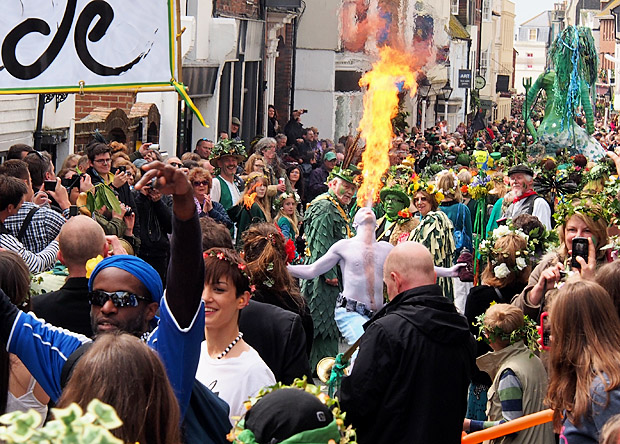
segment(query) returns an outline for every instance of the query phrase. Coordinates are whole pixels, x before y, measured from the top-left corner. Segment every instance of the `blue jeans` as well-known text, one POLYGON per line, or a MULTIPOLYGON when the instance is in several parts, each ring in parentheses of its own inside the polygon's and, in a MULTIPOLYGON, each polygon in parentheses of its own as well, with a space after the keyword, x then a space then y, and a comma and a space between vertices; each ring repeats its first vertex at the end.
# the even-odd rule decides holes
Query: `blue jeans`
POLYGON ((337 307, 335 310, 335 320, 339 330, 349 345, 351 345, 361 337, 364 332, 363 325, 370 319, 356 312, 348 311, 342 307, 337 307))
MULTIPOLYGON (((354 311, 348 311, 343 307, 337 307, 335 310, 335 320, 339 330, 349 345, 354 344, 363 334, 364 332, 363 325, 370 319, 354 311)), ((358 351, 357 349, 351 358, 351 370, 358 352, 358 351)))

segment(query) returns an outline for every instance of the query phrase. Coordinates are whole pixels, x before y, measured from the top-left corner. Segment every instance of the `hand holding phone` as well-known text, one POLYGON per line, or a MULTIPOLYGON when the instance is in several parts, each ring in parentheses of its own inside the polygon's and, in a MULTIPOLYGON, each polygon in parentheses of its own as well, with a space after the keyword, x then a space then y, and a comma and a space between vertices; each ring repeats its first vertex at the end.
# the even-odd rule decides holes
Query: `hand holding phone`
POLYGON ((587 264, 589 256, 589 245, 588 238, 582 237, 575 237, 572 241, 571 267, 572 268, 581 269, 581 264, 577 261, 577 257, 581 257, 587 264))
POLYGON ((54 191, 56 190, 57 182, 56 180, 45 180, 44 183, 44 191, 48 192, 50 191, 54 191))

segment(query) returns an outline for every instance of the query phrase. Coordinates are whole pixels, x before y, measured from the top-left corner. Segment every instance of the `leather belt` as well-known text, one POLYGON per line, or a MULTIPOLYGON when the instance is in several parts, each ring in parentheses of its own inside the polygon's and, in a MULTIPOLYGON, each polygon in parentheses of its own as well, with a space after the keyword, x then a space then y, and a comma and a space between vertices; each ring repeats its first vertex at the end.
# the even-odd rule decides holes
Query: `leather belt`
POLYGON ((342 295, 339 295, 336 302, 336 308, 341 307, 346 309, 346 311, 358 313, 370 319, 375 315, 375 311, 370 309, 363 303, 343 297, 342 295))

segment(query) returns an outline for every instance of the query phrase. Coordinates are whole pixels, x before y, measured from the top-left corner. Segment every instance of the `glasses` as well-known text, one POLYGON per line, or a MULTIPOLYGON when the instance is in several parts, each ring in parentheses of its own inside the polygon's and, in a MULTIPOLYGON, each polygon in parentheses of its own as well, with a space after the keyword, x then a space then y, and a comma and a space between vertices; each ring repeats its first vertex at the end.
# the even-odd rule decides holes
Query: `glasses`
POLYGON ((428 199, 426 197, 417 197, 412 200, 415 202, 419 202, 417 201, 426 202, 428 199))
POLYGON ((176 168, 180 168, 184 165, 183 164, 176 162, 170 162, 170 166, 171 165, 176 168))
POLYGON ((148 298, 131 293, 128 291, 122 291, 108 292, 101 290, 92 290, 88 295, 90 304, 96 306, 103 306, 108 300, 112 300, 114 306, 118 308, 127 307, 137 307, 140 300, 149 302, 152 301, 148 298))
POLYGON ((397 198, 391 197, 386 197, 384 201, 386 203, 396 203, 405 205, 404 204, 406 203, 401 200, 397 198))
POLYGON ((206 180, 202 181, 195 181, 193 182, 193 186, 197 187, 200 186, 208 186, 209 184, 210 183, 206 180))
POLYGON ((93 161, 100 164, 104 164, 112 162, 111 161, 110 157, 105 159, 96 159, 93 161))

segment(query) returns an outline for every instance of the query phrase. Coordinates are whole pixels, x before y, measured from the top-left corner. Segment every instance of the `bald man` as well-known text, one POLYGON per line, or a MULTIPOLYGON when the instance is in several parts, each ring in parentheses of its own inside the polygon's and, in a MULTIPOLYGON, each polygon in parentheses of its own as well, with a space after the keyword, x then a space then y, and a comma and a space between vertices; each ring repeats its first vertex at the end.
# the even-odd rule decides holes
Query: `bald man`
POLYGON ((106 257, 108 253, 108 248, 104 232, 99 224, 87 216, 80 215, 71 218, 63 226, 59 234, 59 246, 58 259, 68 268, 69 274, 64 285, 57 291, 36 296, 32 300, 32 309, 37 316, 56 326, 91 337, 93 333, 91 328, 90 311, 90 305, 88 299, 88 280, 86 276, 86 261, 99 255, 106 257))
POLYGON ((396 246, 386 258, 383 273, 389 301, 365 326, 359 349, 359 353, 351 374, 343 379, 340 394, 341 409, 347 413, 347 418, 357 430, 357 440, 360 444, 381 443, 459 444, 461 440, 462 425, 466 410, 468 385, 475 363, 475 341, 469 330, 466 319, 457 312, 453 303, 444 297, 440 286, 436 285, 436 277, 431 254, 421 243, 405 242, 396 246))

